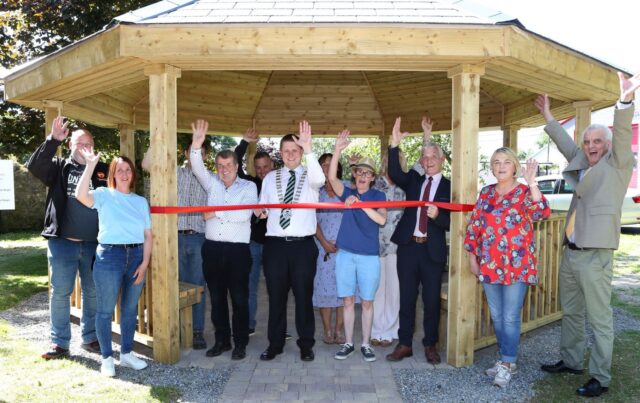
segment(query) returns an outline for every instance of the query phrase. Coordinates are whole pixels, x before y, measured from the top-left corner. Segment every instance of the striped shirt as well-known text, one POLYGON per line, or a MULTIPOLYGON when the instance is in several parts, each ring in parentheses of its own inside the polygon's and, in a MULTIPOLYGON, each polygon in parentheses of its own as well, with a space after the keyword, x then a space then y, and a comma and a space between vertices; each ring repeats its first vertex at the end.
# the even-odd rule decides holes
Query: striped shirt
MULTIPOLYGON (((202 186, 198 181, 190 168, 180 166, 177 170, 177 186, 178 206, 204 206, 207 202, 207 194, 202 186)), ((178 215, 178 230, 193 230, 199 233, 205 233, 205 222, 202 213, 182 213, 178 215)))
MULTIPOLYGON (((256 204, 258 200, 256 187, 254 183, 238 177, 228 188, 218 176, 206 170, 199 150, 192 150, 190 156, 193 173, 203 187, 207 195, 207 205, 214 206, 249 204, 256 204)), ((216 217, 206 221, 205 239, 221 242, 249 243, 251 231, 250 222, 253 213, 252 209, 230 211, 219 211, 215 212, 216 217)))

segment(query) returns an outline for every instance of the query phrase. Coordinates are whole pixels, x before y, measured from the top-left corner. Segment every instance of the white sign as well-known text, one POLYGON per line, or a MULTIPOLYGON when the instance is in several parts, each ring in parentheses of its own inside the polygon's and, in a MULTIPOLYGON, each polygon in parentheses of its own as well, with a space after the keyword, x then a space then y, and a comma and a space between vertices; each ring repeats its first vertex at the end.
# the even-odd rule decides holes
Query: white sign
POLYGON ((0 160, 0 210, 15 210, 15 202, 14 179, 14 170, 13 172, 14 162, 11 160, 0 160))

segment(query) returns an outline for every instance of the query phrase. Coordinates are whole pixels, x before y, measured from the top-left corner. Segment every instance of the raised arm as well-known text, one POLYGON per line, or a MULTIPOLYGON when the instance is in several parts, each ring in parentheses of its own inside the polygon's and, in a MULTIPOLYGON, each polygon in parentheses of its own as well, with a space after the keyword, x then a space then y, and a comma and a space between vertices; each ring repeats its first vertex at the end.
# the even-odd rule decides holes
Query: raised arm
POLYGON ((408 174, 402 170, 399 159, 399 143, 410 133, 401 131, 401 118, 398 117, 393 126, 388 157, 388 173, 393 182, 395 183, 406 192, 409 178, 408 174))
POLYGON ((152 147, 151 144, 145 153, 141 162, 141 166, 144 171, 149 172, 151 167, 151 161, 152 147))
POLYGON ((205 140, 208 127, 208 122, 200 119, 192 123, 192 143, 189 157, 192 171, 202 186, 204 190, 208 192, 212 185, 212 179, 207 171, 202 158, 201 148, 205 140))
POLYGON ((257 131, 253 128, 248 128, 245 132, 241 141, 239 145, 234 150, 237 156, 238 162, 238 176, 244 179, 250 180, 250 176, 244 171, 242 162, 245 155, 248 147, 250 143, 255 143, 258 139, 258 135, 257 131))
POLYGON ((537 97, 534 104, 544 118, 547 123, 544 129, 558 147, 559 151, 563 154, 567 161, 571 161, 581 150, 576 144, 572 137, 566 131, 554 118, 550 110, 550 101, 548 95, 544 94, 537 97))
POLYGON ((92 208, 94 204, 94 200, 93 196, 90 192, 90 184, 93 173, 98 162, 99 162, 100 154, 95 155, 92 148, 88 150, 84 149, 79 150, 83 154, 86 164, 85 169, 80 178, 75 191, 75 198, 87 207, 92 208))
POLYGON ((68 122, 64 122, 63 116, 57 116, 53 122, 51 132, 44 142, 40 145, 30 157, 26 165, 30 173, 40 180, 45 185, 51 187, 57 178, 55 174, 54 166, 60 159, 56 157, 56 152, 61 143, 67 138, 69 132, 68 127, 68 122))
POLYGON ((338 178, 337 175, 338 166, 341 154, 344 149, 349 145, 349 141, 348 137, 350 133, 349 129, 345 129, 339 133, 336 139, 334 153, 331 159, 328 174, 328 180, 337 196, 341 197, 344 192, 344 185, 341 179, 338 178))
POLYGON ((299 137, 297 140, 294 136, 294 142, 303 149, 307 165, 308 178, 309 184, 312 188, 317 189, 321 188, 324 184, 326 179, 319 163, 313 154, 312 149, 311 127, 307 121, 301 121, 299 127, 299 137))
POLYGON ((618 72, 618 76, 620 83, 620 96, 614 114, 614 119, 612 145, 612 155, 615 166, 619 168, 627 168, 635 164, 634 155, 631 148, 632 132, 631 126, 634 110, 632 102, 635 91, 640 87, 640 73, 633 76, 627 79, 622 73, 618 72))

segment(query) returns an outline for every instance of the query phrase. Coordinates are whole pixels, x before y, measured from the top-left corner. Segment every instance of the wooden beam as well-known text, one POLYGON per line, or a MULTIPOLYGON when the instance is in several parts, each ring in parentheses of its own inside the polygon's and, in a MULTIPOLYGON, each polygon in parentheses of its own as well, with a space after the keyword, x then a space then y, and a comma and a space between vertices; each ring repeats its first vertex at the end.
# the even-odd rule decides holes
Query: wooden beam
POLYGON ((581 145, 582 141, 582 134, 587 127, 591 124, 591 114, 592 110, 593 102, 589 101, 577 101, 572 104, 576 111, 575 116, 575 121, 574 140, 576 144, 581 145))
MULTIPOLYGON (((450 71, 449 76, 452 80, 452 196, 452 203, 475 203, 477 195, 477 180, 480 80, 483 70, 477 66, 460 66, 450 71)), ((468 255, 463 246, 468 218, 468 214, 454 213, 451 218, 450 237, 448 317, 447 361, 451 365, 458 367, 469 365, 473 362, 474 346, 474 327, 476 316, 475 304, 477 280, 470 271, 468 265, 468 255)))
POLYGON ((132 125, 128 124, 119 124, 118 127, 120 138, 120 154, 126 156, 135 162, 135 131, 132 125))
MULTIPOLYGON (((180 70, 170 65, 153 65, 145 68, 145 74, 149 76, 149 116, 152 151, 150 175, 151 183, 151 204, 161 206, 177 205, 176 169, 177 165, 177 133, 176 129, 177 111, 177 80, 180 76, 180 70)), ((153 249, 151 266, 154 327, 154 337, 153 350, 155 359, 164 363, 176 363, 180 358, 179 325, 178 249, 177 244, 177 216, 172 214, 154 214, 152 218, 153 238, 153 249)))
POLYGON ((518 149, 518 132, 521 126, 517 125, 509 125, 502 128, 503 134, 503 146, 511 148, 517 155, 518 149))

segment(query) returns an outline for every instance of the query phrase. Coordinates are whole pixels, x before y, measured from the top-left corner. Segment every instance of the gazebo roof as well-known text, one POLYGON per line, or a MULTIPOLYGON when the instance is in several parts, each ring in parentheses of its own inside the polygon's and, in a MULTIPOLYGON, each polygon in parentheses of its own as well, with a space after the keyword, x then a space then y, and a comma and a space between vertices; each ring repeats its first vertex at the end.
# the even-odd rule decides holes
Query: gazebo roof
POLYGON ((480 127, 529 126, 542 123, 531 102, 537 93, 548 93, 553 99, 554 113, 561 118, 574 114, 574 101, 591 101, 595 109, 611 105, 618 95, 617 81, 612 66, 528 31, 512 17, 479 7, 470 2, 385 0, 356 1, 194 0, 165 0, 118 17, 101 31, 37 61, 14 69, 5 79, 5 99, 35 108, 62 103, 65 115, 110 128, 124 123, 147 129, 149 120, 149 90, 144 68, 157 63, 179 67, 182 76, 178 81, 178 131, 189 131, 189 123, 196 118, 209 119, 212 132, 240 133, 253 124, 263 135, 276 135, 292 131, 301 118, 310 120, 316 134, 333 135, 347 125, 355 135, 377 135, 388 132, 396 116, 404 116, 407 130, 419 131, 419 117, 426 112, 436 120, 435 130, 446 131, 451 129, 451 84, 448 74, 462 67, 483 72, 480 91, 480 127))

